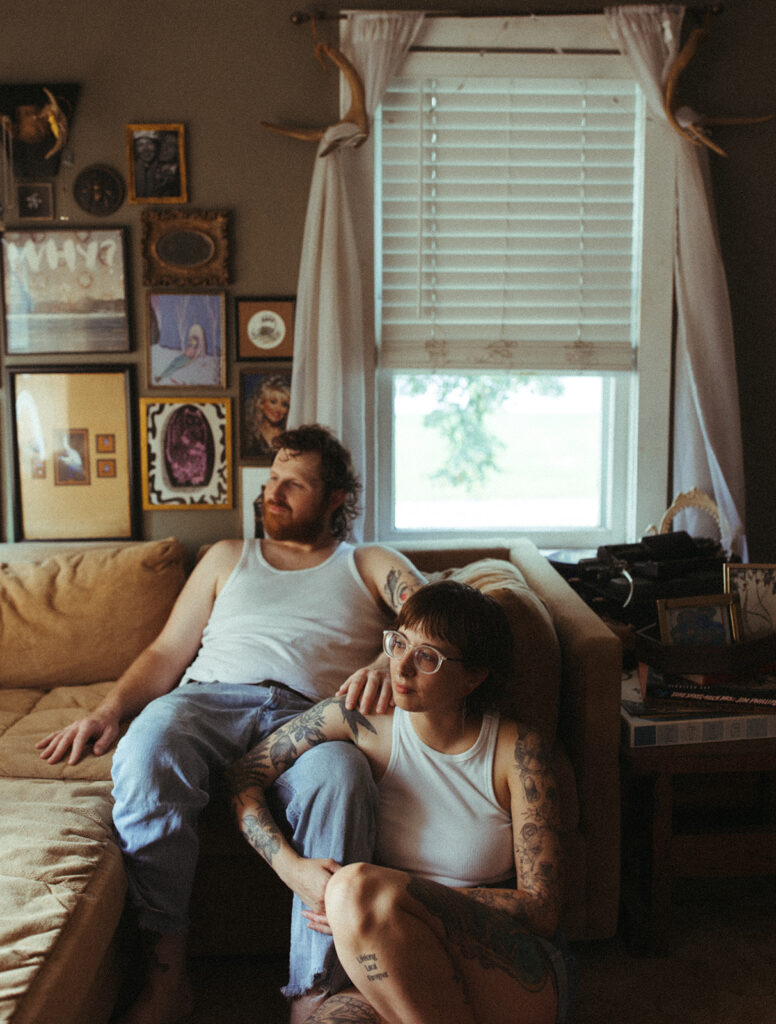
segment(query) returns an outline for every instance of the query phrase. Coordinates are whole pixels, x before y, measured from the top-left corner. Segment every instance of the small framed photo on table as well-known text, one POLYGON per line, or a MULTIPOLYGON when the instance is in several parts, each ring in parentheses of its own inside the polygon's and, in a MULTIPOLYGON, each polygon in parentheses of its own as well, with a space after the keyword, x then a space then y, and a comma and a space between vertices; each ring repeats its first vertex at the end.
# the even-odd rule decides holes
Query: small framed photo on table
POLYGON ((129 367, 80 367, 76 368, 13 369, 8 372, 12 420, 15 490, 15 523, 17 540, 134 539, 138 534, 133 470, 131 377, 129 367), (103 459, 100 439, 111 437, 110 459, 103 459))
POLYGON ((760 563, 725 563, 723 568, 724 580, 724 588, 727 593, 738 595, 741 608, 742 640, 752 640, 776 634, 776 565, 760 563))
POLYGON ((740 606, 737 594, 723 594, 657 599, 657 608, 661 640, 663 644, 722 645, 732 644, 739 639, 741 630, 740 606))

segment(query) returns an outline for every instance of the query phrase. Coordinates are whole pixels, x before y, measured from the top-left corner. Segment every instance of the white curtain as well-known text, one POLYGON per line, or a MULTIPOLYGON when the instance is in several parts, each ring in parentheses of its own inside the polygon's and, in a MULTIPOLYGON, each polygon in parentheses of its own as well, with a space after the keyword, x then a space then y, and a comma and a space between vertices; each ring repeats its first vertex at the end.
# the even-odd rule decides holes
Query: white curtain
MULTIPOLYGON (((306 215, 296 303, 294 359, 289 425, 318 422, 330 427, 350 451, 360 479, 365 482, 372 442, 371 394, 373 389, 375 354, 373 291, 374 264, 372 238, 373 198, 373 139, 355 149, 346 125, 330 129, 319 144, 306 215), (341 144, 324 157, 320 155, 336 138, 341 144)), ((366 106, 370 120, 423 22, 423 14, 349 13, 341 29, 340 48, 359 72, 365 88, 366 106)), ((355 528, 360 540, 361 522, 355 528)))
MULTIPOLYGON (((677 227, 674 272, 676 293, 677 325, 674 394, 674 495, 697 487, 713 497, 722 515, 722 544, 726 551, 748 558, 744 521, 745 495, 739 401, 732 320, 710 184, 707 148, 696 146, 672 131, 675 150, 677 190, 677 227)), ((646 97, 651 116, 667 121, 663 106, 663 92, 667 75, 679 51, 684 6, 639 5, 607 8, 605 14, 609 31, 628 61, 646 97)), ((704 534, 707 523, 688 517, 687 529, 704 534)))

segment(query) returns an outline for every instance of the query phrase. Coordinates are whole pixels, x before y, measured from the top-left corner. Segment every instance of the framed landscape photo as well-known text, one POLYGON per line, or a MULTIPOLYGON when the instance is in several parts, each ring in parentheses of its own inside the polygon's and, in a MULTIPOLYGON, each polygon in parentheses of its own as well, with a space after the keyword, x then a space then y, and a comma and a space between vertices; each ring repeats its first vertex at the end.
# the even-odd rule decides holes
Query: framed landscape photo
POLYGON ((148 361, 148 388, 224 388, 226 384, 225 297, 223 292, 211 293, 187 292, 153 292, 148 294, 147 317, 148 361))
POLYGON ((157 123, 134 123, 126 126, 127 159, 130 203, 187 203, 187 181, 185 151, 185 130, 183 124, 157 123))
POLYGON ((126 262, 125 228, 25 228, 6 231, 2 237, 2 254, 6 352, 10 355, 65 354, 86 354, 130 351, 126 262))
POLYGON ((229 284, 229 211, 223 210, 143 210, 142 215, 142 255, 143 284, 153 287, 181 287, 218 288, 229 284))
POLYGON ((21 540, 132 539, 138 535, 133 465, 132 388, 130 367, 114 366, 10 370, 8 375, 13 437, 16 537, 21 540))
POLYGON ((741 628, 743 640, 751 640, 770 635, 776 634, 776 565, 759 563, 725 563, 723 568, 725 592, 738 596, 741 610, 741 628))
POLYGON ((286 429, 290 402, 291 380, 291 366, 281 364, 267 364, 258 369, 241 369, 239 381, 239 457, 241 462, 269 466, 274 458, 273 438, 286 429))
POLYGON ((720 645, 731 644, 739 639, 741 629, 740 608, 737 594, 724 594, 658 599, 657 605, 661 642, 665 644, 720 645))
POLYGON ((198 396, 189 398, 141 398, 141 447, 143 510, 179 509, 227 509, 232 508, 231 407, 229 398, 207 398, 198 396))
POLYGON ((238 297, 235 301, 235 318, 237 338, 237 359, 242 360, 268 360, 289 359, 293 358, 295 297, 280 297, 258 298, 238 297))

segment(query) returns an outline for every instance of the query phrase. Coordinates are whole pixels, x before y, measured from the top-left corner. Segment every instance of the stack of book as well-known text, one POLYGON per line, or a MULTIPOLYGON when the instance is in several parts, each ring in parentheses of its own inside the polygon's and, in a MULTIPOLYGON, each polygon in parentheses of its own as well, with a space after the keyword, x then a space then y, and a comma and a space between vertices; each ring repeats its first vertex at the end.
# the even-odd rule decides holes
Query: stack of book
POLYGON ((623 683, 621 718, 624 743, 633 747, 672 745, 776 737, 776 633, 723 645, 663 643, 656 624, 636 632, 635 654, 638 668, 625 676, 623 683))

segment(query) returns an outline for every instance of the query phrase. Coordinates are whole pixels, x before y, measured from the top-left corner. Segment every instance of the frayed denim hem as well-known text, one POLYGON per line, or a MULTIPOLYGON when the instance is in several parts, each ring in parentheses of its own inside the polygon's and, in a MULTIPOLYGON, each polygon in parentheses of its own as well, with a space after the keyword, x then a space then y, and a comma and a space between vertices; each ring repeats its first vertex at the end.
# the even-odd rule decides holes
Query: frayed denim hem
MULTIPOLYGON (((332 954, 333 963, 327 964, 324 970, 311 975, 308 981, 298 977, 291 977, 287 985, 281 988, 282 994, 289 1000, 318 990, 324 991, 329 995, 334 995, 352 984, 349 978, 334 954, 332 954)), ((292 972, 298 974, 303 972, 292 972)))

